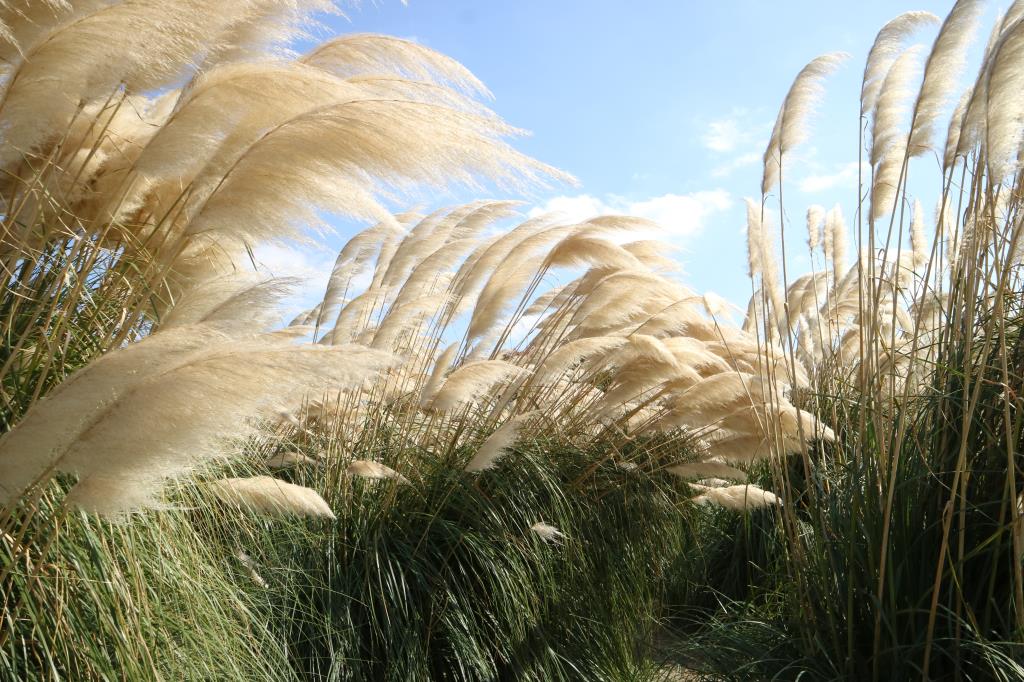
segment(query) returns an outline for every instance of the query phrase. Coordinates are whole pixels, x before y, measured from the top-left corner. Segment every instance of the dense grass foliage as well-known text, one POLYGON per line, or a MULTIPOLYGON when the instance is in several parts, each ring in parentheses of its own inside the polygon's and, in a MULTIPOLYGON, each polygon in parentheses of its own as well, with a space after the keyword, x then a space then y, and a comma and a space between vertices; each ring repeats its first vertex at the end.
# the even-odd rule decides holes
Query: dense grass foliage
POLYGON ((269 527, 265 536, 248 539, 251 553, 270 587, 275 611, 274 627, 287 642, 292 665, 309 679, 381 679, 404 680, 459 679, 627 679, 647 668, 652 634, 657 625, 668 569, 687 536, 686 492, 669 482, 606 465, 582 485, 574 482, 592 460, 555 442, 528 443, 499 468, 473 480, 442 462, 421 458, 414 485, 357 481, 334 506, 339 519, 321 532, 288 533, 284 526, 269 527), (542 520, 565 535, 548 541, 530 528, 542 520))
MULTIPOLYGON (((348 481, 332 500, 337 520, 268 519, 224 506, 199 487, 180 490, 178 511, 151 513, 126 525, 113 525, 78 514, 63 518, 49 506, 34 517, 19 546, 37 546, 32 533, 57 528, 46 564, 24 559, 11 571, 2 670, 12 679, 132 677, 139 679, 536 679, 631 679, 654 671, 652 646, 676 559, 693 539, 694 512, 685 486, 669 475, 622 469, 609 462, 581 481, 594 457, 552 439, 528 440, 497 469, 475 478, 446 462, 420 457, 414 486, 388 481, 348 481), (542 520, 564 534, 548 541, 530 528, 542 520)), ((307 467, 288 476, 309 486, 324 482, 324 470, 307 467)))
POLYGON ((0 680, 162 679, 197 680, 221 679, 294 680, 287 665, 286 650, 269 632, 258 591, 238 579, 231 564, 234 555, 202 533, 183 513, 153 513, 119 526, 56 506, 63 493, 50 489, 38 502, 39 510, 27 524, 11 526, 2 536, 3 628, 0 638, 0 680))

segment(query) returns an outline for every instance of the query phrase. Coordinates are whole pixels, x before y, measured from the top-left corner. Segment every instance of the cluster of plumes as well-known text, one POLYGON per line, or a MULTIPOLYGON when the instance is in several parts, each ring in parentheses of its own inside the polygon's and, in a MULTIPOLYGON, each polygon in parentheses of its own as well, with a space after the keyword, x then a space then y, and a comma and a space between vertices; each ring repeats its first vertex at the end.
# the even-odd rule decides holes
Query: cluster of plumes
MULTIPOLYGON (((163 484, 231 453, 228 441, 254 435, 259 422, 274 419, 283 410, 297 410, 309 391, 362 384, 393 362, 388 354, 358 346, 320 346, 297 342, 306 329, 256 333, 249 331, 253 312, 282 294, 280 283, 256 281, 246 286, 225 286, 218 297, 207 287, 201 300, 185 300, 161 331, 93 361, 63 382, 52 393, 35 404, 16 427, 0 438, 0 508, 15 502, 34 485, 46 481, 56 473, 74 474, 78 479, 66 498, 70 505, 114 517, 144 507, 160 506, 163 484)), ((251 508, 263 509, 275 505, 294 510, 314 498, 285 486, 276 488, 260 478, 249 482, 236 480, 216 488, 218 496, 246 497, 251 508)))
MULTIPOLYGON (((762 201, 748 201, 748 237, 750 272, 756 286, 743 328, 792 351, 794 366, 810 375, 845 376, 864 385, 886 386, 891 394, 917 394, 927 379, 925 368, 935 355, 935 342, 948 315, 950 283, 987 248, 999 262, 1019 263, 1022 251, 1012 225, 1012 192, 1007 183, 1017 178, 1024 149, 1019 122, 1024 115, 1021 78, 1024 68, 1024 3, 1017 1, 993 27, 978 76, 952 112, 945 141, 935 139, 941 116, 949 109, 983 5, 978 0, 958 0, 945 21, 927 12, 908 12, 893 19, 879 31, 864 67, 860 106, 868 141, 859 176, 867 199, 856 211, 862 251, 846 263, 848 229, 841 208, 810 207, 806 213, 807 240, 813 268, 809 274, 787 279, 780 276, 771 222, 778 219, 778 208, 767 195, 778 184, 782 153, 801 140, 803 130, 777 125, 767 149, 762 201), (943 191, 932 221, 907 189, 912 159, 938 156, 943 173, 943 191), (984 179, 992 189, 983 199, 950 200, 960 166, 969 175, 984 179), (931 47, 906 44, 917 31, 939 27, 931 47)), ((836 62, 833 55, 814 60, 798 77, 780 112, 780 123, 788 116, 805 119, 822 75, 836 62)))
MULTIPOLYGON (((68 500, 85 509, 113 514, 157 503, 159 484, 219 455, 226 440, 247 434, 255 421, 294 405, 303 392, 359 386, 384 365, 386 337, 402 328, 377 330, 377 343, 346 349, 341 328, 334 346, 302 344, 310 331, 256 333, 276 317, 266 298, 275 299, 288 282, 253 282, 236 274, 245 270, 253 247, 278 240, 306 239, 326 228, 324 215, 337 214, 382 221, 382 235, 403 227, 380 203, 416 188, 491 183, 511 187, 569 177, 517 153, 504 140, 518 133, 478 102, 487 90, 462 65, 416 43, 384 36, 348 34, 296 55, 288 46, 309 34, 319 13, 338 13, 333 0, 38 0, 0 1, 0 262, 9 282, 7 323, 40 314, 43 325, 1 329, 12 344, 0 378, 40 361, 45 368, 29 403, 41 393, 55 364, 46 354, 65 342, 67 320, 84 309, 96 347, 110 349, 159 329, 144 341, 110 353, 77 373, 35 406, 0 443, 0 508, 17 499, 30 485, 63 471, 80 477, 68 500)), ((404 277, 402 252, 380 286, 392 286, 404 277)), ((411 285, 404 309, 412 319, 424 305, 411 285)))
MULTIPOLYGON (((789 401, 790 390, 808 384, 803 369, 791 372, 780 349, 733 325, 716 297, 696 295, 672 279, 662 245, 649 239, 630 240, 631 233, 658 229, 649 221, 623 216, 603 216, 568 225, 551 214, 530 219, 507 231, 495 231, 495 223, 514 214, 514 201, 480 201, 420 217, 407 213, 376 224, 352 238, 340 252, 322 301, 282 330, 253 334, 250 330, 294 283, 223 276, 195 288, 162 317, 159 332, 92 362, 35 405, 19 425, 0 440, 1 505, 14 501, 34 484, 62 471, 79 477, 67 501, 86 510, 113 515, 158 503, 161 485, 229 452, 224 441, 253 434, 259 420, 284 421, 301 432, 327 432, 340 447, 328 463, 293 451, 274 454, 264 463, 269 470, 332 465, 350 477, 409 485, 415 478, 415 460, 385 462, 358 458, 352 446, 366 434, 392 430, 421 451, 470 449, 474 454, 461 465, 470 475, 496 467, 524 430, 556 426, 559 436, 578 444, 665 434, 678 440, 678 457, 665 465, 669 473, 703 481, 699 500, 737 507, 729 480, 746 480, 741 467, 759 459, 799 451, 816 439, 832 439, 832 431, 789 401)), ((226 503, 266 512, 328 517, 331 511, 316 494, 264 476, 215 482, 213 492, 226 503)), ((751 507, 775 500, 752 486, 751 507)))
MULTIPOLYGON (((694 479, 746 480, 741 467, 763 458, 800 451, 816 440, 833 438, 831 430, 790 402, 791 389, 808 385, 802 367, 791 372, 780 349, 737 327, 718 297, 693 293, 673 278, 666 245, 650 239, 632 239, 658 231, 654 223, 627 216, 603 216, 568 225, 556 215, 540 215, 501 232, 493 224, 510 216, 515 207, 510 201, 480 201, 424 216, 396 216, 405 229, 396 230, 392 221, 382 222, 353 237, 340 251, 322 302, 293 321, 294 325, 315 325, 317 344, 357 343, 395 355, 399 362, 377 381, 355 390, 340 390, 312 400, 303 416, 303 425, 332 433, 335 441, 353 445, 368 431, 398 431, 407 443, 438 455, 466 448, 474 453, 463 467, 473 473, 495 468, 522 433, 541 429, 582 445, 600 439, 624 441, 661 433, 677 440, 677 458, 664 464, 668 472, 694 479)), ((402 472, 379 477, 366 462, 354 463, 353 474, 375 478, 415 477, 415 461, 389 462, 402 472)))
POLYGON ((81 2, 11 0, 0 5, 0 49, 4 66, 0 79, 0 190, 5 226, 1 255, 7 268, 54 241, 95 244, 117 251, 139 268, 165 301, 210 278, 230 271, 253 245, 274 240, 303 238, 330 213, 390 221, 379 200, 416 187, 461 184, 477 187, 484 177, 514 188, 562 175, 514 151, 502 138, 516 133, 477 101, 487 90, 461 64, 415 43, 383 36, 354 34, 337 37, 299 56, 286 49, 320 13, 335 11, 333 0, 250 0, 230 4, 215 0, 85 0, 81 2))

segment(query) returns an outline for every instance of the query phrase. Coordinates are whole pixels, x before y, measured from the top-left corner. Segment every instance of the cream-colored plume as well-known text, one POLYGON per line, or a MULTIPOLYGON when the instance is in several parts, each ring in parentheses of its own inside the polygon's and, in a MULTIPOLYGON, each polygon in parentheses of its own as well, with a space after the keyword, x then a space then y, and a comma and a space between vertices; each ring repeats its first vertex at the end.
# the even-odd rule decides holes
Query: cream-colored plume
POLYGON ((536 412, 527 412, 512 418, 492 433, 481 445, 477 452, 464 469, 468 472, 477 472, 492 468, 497 465, 498 461, 514 443, 521 429, 529 419, 535 416, 536 412))
POLYGON ((231 478, 211 481, 208 486, 222 502, 262 514, 336 519, 335 515, 326 502, 317 491, 267 476, 256 476, 247 478, 231 478))
POLYGON ((74 474, 80 478, 67 497, 68 503, 90 511, 113 516, 158 503, 157 495, 164 480, 185 474, 206 461, 226 456, 225 441, 250 434, 254 418, 272 416, 284 403, 298 405, 307 392, 364 380, 391 362, 389 356, 366 349, 350 347, 329 348, 294 344, 287 336, 274 335, 240 338, 201 325, 181 327, 158 333, 123 350, 111 352, 76 373, 28 412, 18 426, 0 438, 0 507, 10 503, 34 483, 43 482, 59 471, 74 474))
POLYGON ((410 482, 407 478, 393 469, 381 463, 370 460, 357 460, 350 463, 346 469, 347 473, 351 476, 373 480, 393 480, 402 484, 409 484, 410 482))

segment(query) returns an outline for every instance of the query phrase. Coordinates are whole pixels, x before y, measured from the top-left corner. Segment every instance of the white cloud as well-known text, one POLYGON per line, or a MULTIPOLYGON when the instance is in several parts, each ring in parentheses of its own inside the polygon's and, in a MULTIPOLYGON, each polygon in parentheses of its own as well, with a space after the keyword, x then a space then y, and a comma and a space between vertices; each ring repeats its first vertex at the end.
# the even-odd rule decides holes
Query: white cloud
POLYGON ((723 190, 711 190, 682 195, 668 194, 631 204, 628 212, 636 215, 654 220, 674 236, 689 236, 697 233, 702 229, 705 218, 716 212, 727 210, 732 203, 729 194, 723 190))
POLYGON ((282 301, 282 308, 287 315, 293 315, 313 307, 321 300, 334 265, 335 255, 324 249, 310 246, 275 244, 261 244, 254 249, 253 256, 259 272, 275 277, 295 277, 301 281, 295 294, 282 301))
POLYGON ((799 182, 799 189, 806 193, 814 193, 836 188, 851 188, 856 186, 858 175, 858 162, 851 162, 840 167, 836 172, 829 174, 819 174, 806 176, 799 182))
POLYGON ((659 224, 663 230, 657 236, 678 240, 698 234, 703 229, 706 219, 713 214, 726 210, 732 205, 732 198, 726 190, 717 189, 680 195, 671 193, 638 201, 631 201, 613 195, 602 199, 591 195, 561 196, 553 198, 545 204, 530 211, 530 217, 549 212, 556 212, 569 221, 580 221, 600 215, 615 214, 630 215, 649 219, 659 224))
POLYGON ((707 130, 703 137, 704 146, 713 151, 721 153, 732 152, 742 142, 739 122, 735 117, 710 121, 707 130))
POLYGON ((325 287, 334 263, 335 256, 326 250, 314 247, 302 248, 298 245, 272 244, 261 244, 254 249, 253 255, 259 271, 275 277, 296 277, 303 280, 308 288, 325 287))
POLYGON ((763 147, 774 124, 774 116, 770 120, 762 110, 752 111, 742 107, 734 107, 727 115, 708 121, 701 137, 701 142, 705 148, 718 155, 730 154, 737 151, 742 152, 758 147, 763 147))
POLYGON ((762 116, 762 112, 755 112, 742 108, 735 108, 726 116, 708 122, 701 138, 701 142, 718 164, 711 172, 712 177, 723 178, 742 168, 754 165, 759 162, 773 123, 762 116))
POLYGON ((528 215, 534 217, 546 213, 556 213, 566 221, 579 222, 595 216, 601 215, 621 213, 621 211, 614 209, 599 198, 584 194, 573 196, 558 196, 549 200, 542 206, 531 209, 528 215))
POLYGON ((757 164, 762 158, 762 154, 755 152, 750 152, 739 156, 711 170, 712 177, 720 178, 728 176, 738 169, 757 164))

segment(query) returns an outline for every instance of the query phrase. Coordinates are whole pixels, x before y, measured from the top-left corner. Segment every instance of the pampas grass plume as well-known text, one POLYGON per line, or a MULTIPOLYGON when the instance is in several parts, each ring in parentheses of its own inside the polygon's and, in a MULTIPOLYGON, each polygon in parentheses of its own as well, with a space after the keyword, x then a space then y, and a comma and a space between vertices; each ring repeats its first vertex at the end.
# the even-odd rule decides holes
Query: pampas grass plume
POLYGON ((548 543, 557 544, 561 542, 564 538, 564 534, 556 527, 541 521, 531 525, 530 530, 538 536, 543 541, 548 543))
POLYGON ((267 476, 257 476, 245 478, 228 478, 210 482, 209 487, 223 503, 239 506, 263 514, 335 519, 333 512, 317 491, 267 476))
POLYGON ((693 483, 689 486, 701 493, 691 500, 698 505, 712 504, 735 511, 745 512, 750 510, 773 506, 782 506, 782 501, 775 494, 752 484, 721 487, 715 487, 693 483))
POLYGON ((381 463, 370 460, 357 460, 350 463, 345 471, 351 476, 373 480, 393 480, 403 484, 409 484, 410 482, 407 478, 393 469, 381 463))
POLYGON ((500 459, 514 443, 520 430, 527 421, 534 416, 537 412, 528 412, 512 418, 492 433, 481 445, 477 452, 464 469, 468 472, 479 472, 495 467, 500 459))

